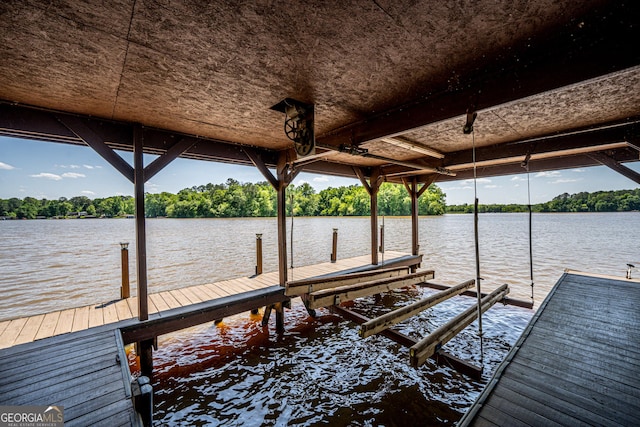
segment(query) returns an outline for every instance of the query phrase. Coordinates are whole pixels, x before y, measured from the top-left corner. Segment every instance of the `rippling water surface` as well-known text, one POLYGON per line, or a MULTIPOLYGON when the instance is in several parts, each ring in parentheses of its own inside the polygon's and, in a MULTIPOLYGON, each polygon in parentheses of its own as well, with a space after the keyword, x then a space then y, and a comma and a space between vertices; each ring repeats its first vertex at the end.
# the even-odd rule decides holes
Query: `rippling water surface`
MULTIPOLYGON (((300 305, 286 311, 286 332, 280 336, 260 326, 260 316, 238 315, 219 325, 205 325, 163 337, 154 358, 157 374, 154 381, 156 414, 161 425, 222 425, 235 426, 318 425, 395 426, 453 425, 470 405, 530 319, 532 311, 496 305, 482 317, 485 334, 482 357, 474 323, 448 344, 446 350, 468 362, 485 367, 482 381, 476 381, 431 361, 418 370, 408 366, 408 350, 383 337, 359 338, 355 325, 321 309, 317 319, 311 319, 300 305)), ((0 221, 3 249, 0 253, 0 320, 113 300, 120 296, 120 241, 130 241, 132 290, 135 294, 135 267, 134 220, 87 220, 0 221)), ((240 219, 190 220, 152 219, 147 222, 149 283, 151 292, 251 275, 255 267, 255 233, 263 233, 265 272, 277 269, 276 219, 240 219)), ((624 276, 627 262, 639 262, 640 213, 610 214, 536 214, 533 222, 536 301, 538 305, 566 268, 624 276)), ((486 214, 480 216, 480 248, 483 285, 510 283, 513 297, 530 299, 528 228, 527 214, 486 214)), ((447 215, 420 218, 420 245, 425 267, 435 269, 437 283, 454 284, 475 277, 472 215, 447 215)), ((295 267, 329 261, 333 228, 339 228, 338 258, 345 258, 369 253, 369 218, 295 218, 293 226, 293 262, 295 267)), ((401 332, 419 339, 475 301, 469 298, 457 297, 398 325, 401 332)), ((416 289, 387 293, 379 302, 371 298, 358 299, 352 309, 371 317, 426 296, 431 290, 416 289)), ((386 249, 410 252, 410 220, 406 218, 383 218, 386 249)))

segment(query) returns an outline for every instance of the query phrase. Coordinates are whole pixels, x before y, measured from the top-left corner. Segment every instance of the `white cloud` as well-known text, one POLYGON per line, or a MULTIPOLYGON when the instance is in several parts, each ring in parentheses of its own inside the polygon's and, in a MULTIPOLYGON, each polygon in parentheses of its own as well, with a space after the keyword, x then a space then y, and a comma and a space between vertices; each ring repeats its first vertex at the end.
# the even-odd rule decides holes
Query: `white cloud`
POLYGON ((40 174, 36 174, 30 175, 30 177, 37 178, 41 178, 58 181, 58 180, 62 180, 62 177, 59 175, 54 174, 50 173, 38 173, 40 174))
POLYGON ((585 171, 585 169, 572 169, 571 172, 580 173, 586 172, 585 171))
MULTIPOLYGON (((492 180, 488 178, 477 178, 475 181, 478 183, 487 183, 487 184, 492 182, 492 180)), ((475 179, 467 179, 463 181, 463 183, 468 184, 473 184, 474 180, 475 179)))
POLYGON ((494 184, 490 185, 487 185, 483 187, 489 189, 494 188, 498 188, 498 186, 494 184))
POLYGON ((84 178, 87 176, 85 175, 80 173, 76 173, 70 172, 68 173, 66 173, 62 174, 62 177, 65 178, 70 178, 75 179, 80 178, 84 178))
POLYGON ((540 172, 535 175, 536 178, 546 177, 547 178, 551 178, 560 177, 561 175, 562 174, 558 171, 546 171, 544 172, 540 172))
POLYGON ((82 168, 78 165, 70 165, 69 168, 73 169, 77 169, 82 168))
POLYGON ((85 164, 82 166, 87 169, 92 169, 95 167, 90 165, 85 164))
POLYGON ((79 193, 86 195, 91 195, 91 196, 95 195, 95 192, 88 190, 84 190, 79 193))
POLYGON ((17 169, 14 166, 1 162, 0 163, 0 169, 3 170, 10 170, 17 169))
POLYGON ((474 188, 471 186, 453 186, 455 187, 450 187, 446 188, 447 191, 452 190, 470 190, 474 188))
POLYGON ((525 181, 526 179, 522 177, 518 176, 515 176, 511 178, 511 181, 525 181))
POLYGON ((329 177, 322 175, 323 176, 314 177, 313 180, 315 182, 327 182, 329 181, 329 177))
POLYGON ((567 183, 578 182, 582 180, 580 179, 566 179, 562 178, 564 179, 558 179, 554 181, 551 182, 551 184, 558 184, 567 183))

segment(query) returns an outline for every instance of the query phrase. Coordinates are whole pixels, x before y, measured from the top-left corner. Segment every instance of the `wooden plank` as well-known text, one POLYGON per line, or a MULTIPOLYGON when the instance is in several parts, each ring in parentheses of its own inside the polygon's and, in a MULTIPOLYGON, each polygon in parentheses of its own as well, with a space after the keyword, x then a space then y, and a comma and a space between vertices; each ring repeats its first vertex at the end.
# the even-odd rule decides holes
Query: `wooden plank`
POLYGON ((24 365, 14 365, 13 369, 2 371, 2 389, 3 393, 18 388, 23 384, 27 384, 33 381, 37 381, 43 376, 70 376, 82 369, 83 365, 90 364, 102 358, 107 359, 115 352, 113 346, 102 345, 98 345, 89 352, 77 352, 72 348, 67 347, 65 352, 58 354, 46 359, 37 359, 25 358, 23 362, 29 362, 31 368, 27 369, 22 369, 24 365), (37 380, 32 380, 35 376, 37 380))
POLYGON ((89 324, 89 311, 90 307, 86 306, 84 307, 76 308, 74 314, 73 324, 72 328, 72 332, 83 330, 88 328, 89 324))
POLYGON ((136 296, 126 299, 126 300, 129 306, 129 308, 132 314, 132 318, 137 318, 138 316, 138 307, 137 296, 136 296))
POLYGON ((194 292, 192 287, 187 287, 189 288, 182 288, 181 290, 184 295, 194 304, 198 303, 203 302, 203 299, 201 298, 194 292))
POLYGON ((228 289, 224 288, 221 284, 217 283, 214 283, 207 285, 210 289, 215 290, 222 296, 220 297, 227 297, 233 295, 228 289))
POLYGON ((115 306, 115 302, 107 304, 102 308, 103 312, 104 324, 114 323, 119 321, 119 319, 117 311, 115 306))
POLYGON ((490 410, 483 411, 483 416, 487 417, 492 422, 501 426, 522 426, 530 427, 532 426, 567 427, 543 416, 525 406, 519 406, 501 396, 496 395, 492 395, 490 399, 485 406, 485 408, 490 408, 490 410))
POLYGON ((11 320, 10 324, 6 327, 3 333, 0 337, 0 348, 9 347, 13 345, 16 339, 27 322, 28 318, 19 318, 11 320))
POLYGON ((27 318, 27 321, 17 337, 12 345, 16 345, 29 342, 34 341, 36 335, 44 319, 45 315, 43 314, 27 318))
POLYGON ((149 297, 154 304, 157 308, 159 312, 165 311, 170 309, 169 305, 165 302, 161 295, 154 293, 155 294, 150 294, 149 297))
POLYGON ((220 298, 226 296, 228 296, 227 295, 223 293, 220 289, 212 284, 208 284, 204 285, 210 293, 216 296, 216 298, 220 298))
POLYGON ((285 295, 290 296, 302 295, 320 290, 355 284, 360 282, 386 278, 396 277, 408 274, 409 270, 408 267, 396 267, 392 268, 340 275, 325 277, 316 277, 309 279, 304 279, 288 282, 285 287, 285 295))
POLYGON ((60 312, 60 315, 53 335, 57 335, 71 332, 73 327, 73 323, 75 315, 75 309, 68 309, 60 312))
MULTIPOLYGON (((598 388, 592 386, 593 381, 586 381, 577 383, 565 377, 560 381, 558 377, 543 371, 532 369, 521 364, 512 364, 509 371, 509 377, 505 377, 505 380, 511 379, 530 386, 547 394, 549 398, 553 398, 573 403, 588 411, 598 414, 606 414, 610 409, 619 414, 626 419, 626 423, 630 425, 640 411, 639 401, 625 402, 611 395, 606 390, 606 386, 598 388)), ((608 420, 605 424, 610 424, 615 420, 608 420)))
POLYGON ((168 292, 179 302, 182 307, 187 306, 193 304, 193 302, 179 289, 175 289, 168 292))
POLYGON ((115 303, 115 306, 119 321, 120 320, 124 320, 131 319, 133 316, 129 307, 128 301, 124 300, 120 300, 115 303))
MULTIPOLYGON (((110 343, 110 337, 103 335, 96 335, 90 339, 76 340, 71 340, 51 345, 33 346, 27 351, 15 351, 2 358, 2 363, 0 366, 0 374, 9 375, 8 371, 19 369, 21 372, 26 364, 37 364, 55 360, 57 358, 63 359, 69 357, 70 353, 79 354, 90 355, 92 351, 110 343), (85 347, 81 348, 74 348, 80 344, 85 347)), ((21 349, 21 347, 16 347, 16 349, 21 349)), ((0 383, 5 380, 0 379, 0 383)))
MULTIPOLYGON (((419 367, 440 348, 461 331, 474 321, 478 315, 478 311, 476 305, 471 307, 441 326, 410 348, 410 361, 412 366, 419 367)), ((504 284, 481 300, 481 312, 483 313, 496 303, 505 297, 509 291, 508 285, 504 284)))
POLYGON ((10 322, 10 320, 7 320, 0 322, 0 337, 4 331, 8 326, 10 322))
POLYGON ((411 286, 426 280, 433 278, 433 270, 428 270, 396 277, 375 280, 370 282, 366 282, 343 286, 331 289, 327 289, 311 293, 308 298, 309 308, 314 309, 339 304, 340 302, 352 300, 361 297, 381 293, 402 287, 411 286))
MULTIPOLYGON (((555 424, 566 426, 580 425, 584 425, 585 416, 584 412, 579 411, 567 402, 558 403, 556 399, 547 398, 526 385, 507 381, 502 382, 495 390, 494 396, 503 398, 520 408, 526 408, 536 415, 528 420, 533 426, 542 417, 548 420, 546 425, 555 424)), ((600 424, 603 425, 612 425, 610 424, 600 424)))
POLYGON ((88 322, 89 328, 100 326, 104 324, 103 308, 97 308, 93 306, 89 306, 88 309, 88 322))
POLYGON ((55 312, 51 312, 46 314, 38 331, 34 339, 37 340, 53 336, 55 332, 61 312, 57 311, 55 312))
POLYGON ((162 297, 162 298, 169 307, 170 309, 182 307, 181 303, 168 291, 166 291, 159 294, 158 295, 162 297))
POLYGON ((384 314, 376 318, 370 320, 360 326, 359 335, 363 338, 379 333, 379 332, 405 320, 454 296, 458 295, 476 283, 473 279, 439 292, 424 299, 384 314))
POLYGON ((150 298, 147 295, 148 300, 147 303, 147 307, 149 314, 158 313, 159 310, 158 309, 150 298))

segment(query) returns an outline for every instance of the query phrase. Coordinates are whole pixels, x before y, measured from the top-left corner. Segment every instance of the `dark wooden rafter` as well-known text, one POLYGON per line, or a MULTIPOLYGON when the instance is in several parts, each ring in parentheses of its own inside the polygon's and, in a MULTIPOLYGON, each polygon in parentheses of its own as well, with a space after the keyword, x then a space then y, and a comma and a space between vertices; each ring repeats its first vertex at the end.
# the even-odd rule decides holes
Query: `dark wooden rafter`
POLYGON ((76 135, 80 139, 92 148, 102 157, 131 182, 134 182, 134 168, 121 157, 111 148, 106 144, 104 140, 83 122, 79 117, 68 115, 56 115, 57 119, 76 135))
MULTIPOLYGON (((476 148, 477 176, 498 176, 524 172, 521 164, 527 156, 530 156, 530 172, 601 165, 588 154, 604 150, 617 161, 638 161, 638 148, 632 144, 640 136, 640 117, 634 117, 621 122, 607 123, 594 128, 576 129, 558 134, 554 134, 523 140, 476 148)), ((430 182, 432 177, 436 177, 437 181, 446 181, 472 178, 473 162, 473 150, 463 150, 447 154, 443 160, 430 161, 434 167, 439 164, 456 172, 456 177, 433 174, 423 174, 417 177, 419 182, 430 182)), ((384 166, 382 172, 391 182, 399 182, 392 175, 408 170, 397 166, 384 166)))
POLYGON ((633 181, 637 184, 640 184, 640 174, 629 168, 621 164, 613 158, 606 154, 601 152, 599 153, 592 153, 588 154, 589 157, 608 167, 624 176, 633 181))
POLYGON ((145 182, 149 180, 170 163, 196 144, 196 139, 186 137, 180 139, 167 150, 165 154, 162 155, 145 167, 145 182))
POLYGON ((365 120, 327 133, 316 138, 319 145, 336 146, 343 144, 358 144, 386 137, 399 135, 418 128, 462 115, 468 110, 480 112, 496 106, 628 68, 640 64, 640 52, 636 44, 638 30, 636 25, 627 24, 630 16, 637 16, 639 6, 629 3, 606 12, 597 10, 579 20, 570 20, 565 31, 549 36, 545 39, 529 40, 522 46, 511 49, 495 67, 482 70, 476 70, 472 78, 459 78, 455 87, 450 84, 413 103, 380 113, 365 120))
POLYGON ((248 147, 244 147, 243 150, 251 162, 262 174, 272 186, 273 188, 277 190, 279 186, 278 179, 274 176, 265 163, 260 155, 252 148, 248 147))

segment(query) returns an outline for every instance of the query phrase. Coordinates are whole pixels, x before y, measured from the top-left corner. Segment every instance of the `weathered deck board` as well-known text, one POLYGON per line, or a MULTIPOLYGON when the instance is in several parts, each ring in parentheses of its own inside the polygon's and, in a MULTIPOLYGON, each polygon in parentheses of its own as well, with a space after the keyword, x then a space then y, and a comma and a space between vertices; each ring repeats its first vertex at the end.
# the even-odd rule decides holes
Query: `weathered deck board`
POLYGON ((493 379, 461 421, 461 426, 502 425, 636 425, 640 417, 640 309, 640 284, 621 279, 598 277, 569 272, 564 274, 547 297, 515 346, 497 370, 493 379))
POLYGON ((0 405, 45 405, 56 404, 64 407, 65 425, 76 426, 107 424, 114 425, 136 425, 138 420, 130 399, 130 384, 123 380, 123 371, 127 362, 118 358, 121 350, 113 327, 99 327, 71 334, 66 334, 0 350, 0 405))
MULTIPOLYGON (((82 331, 89 328, 137 317, 137 296, 123 300, 110 302, 49 313, 42 315, 13 319, 0 322, 0 349, 21 343, 72 332, 82 331)), ((236 294, 265 288, 278 284, 279 277, 277 272, 270 272, 257 276, 231 279, 209 284, 204 284, 153 293, 149 297, 149 314, 162 312, 236 294)), ((335 263, 327 262, 315 265, 296 267, 289 271, 290 279, 301 279, 334 273, 338 271, 361 268, 370 262, 370 255, 337 260, 335 263)), ((406 256, 404 253, 388 251, 385 255, 385 260, 406 256)))

